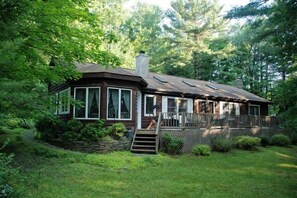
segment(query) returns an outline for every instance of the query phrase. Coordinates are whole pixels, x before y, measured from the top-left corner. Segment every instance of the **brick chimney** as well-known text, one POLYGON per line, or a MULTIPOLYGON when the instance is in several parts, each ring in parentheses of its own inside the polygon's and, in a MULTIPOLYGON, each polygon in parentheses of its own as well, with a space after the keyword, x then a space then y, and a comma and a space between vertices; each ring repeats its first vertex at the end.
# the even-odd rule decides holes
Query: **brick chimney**
POLYGON ((140 53, 137 57, 136 55, 136 71, 138 75, 143 77, 147 77, 147 76, 149 72, 149 58, 145 53, 145 51, 140 51, 140 53))

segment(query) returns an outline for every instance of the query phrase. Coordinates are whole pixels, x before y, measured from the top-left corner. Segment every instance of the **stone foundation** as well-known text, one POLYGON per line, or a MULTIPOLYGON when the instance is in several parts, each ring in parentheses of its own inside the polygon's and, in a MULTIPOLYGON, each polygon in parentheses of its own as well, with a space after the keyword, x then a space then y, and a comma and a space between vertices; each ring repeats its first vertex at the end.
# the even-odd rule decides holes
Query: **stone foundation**
POLYGON ((131 140, 122 141, 104 142, 96 142, 90 143, 82 141, 77 141, 69 142, 58 139, 53 139, 55 140, 48 140, 49 143, 58 147, 75 151, 90 153, 105 153, 114 151, 129 150, 131 145, 131 140))

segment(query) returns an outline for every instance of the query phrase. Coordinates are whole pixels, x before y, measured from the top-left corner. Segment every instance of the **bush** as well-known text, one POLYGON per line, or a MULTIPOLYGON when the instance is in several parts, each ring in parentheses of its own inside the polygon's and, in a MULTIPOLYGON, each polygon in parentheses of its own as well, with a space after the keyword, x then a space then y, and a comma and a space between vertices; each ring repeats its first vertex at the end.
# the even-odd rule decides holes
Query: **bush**
POLYGON ((181 150, 184 144, 184 141, 180 138, 175 137, 167 133, 165 133, 162 138, 163 140, 165 151, 166 153, 174 155, 178 154, 181 150))
POLYGON ((40 134, 40 138, 44 140, 59 138, 66 130, 66 125, 63 121, 56 117, 52 116, 45 116, 37 121, 36 125, 35 125, 40 134))
POLYGON ((86 125, 81 131, 81 139, 84 141, 91 142, 95 142, 99 141, 99 139, 104 137, 108 135, 109 133, 109 132, 105 127, 104 129, 105 122, 101 120, 100 120, 96 123, 91 123, 86 125))
POLYGON ((265 147, 270 145, 270 139, 268 137, 264 136, 263 136, 259 138, 261 139, 260 140, 261 146, 265 147))
POLYGON ((271 139, 271 144, 277 146, 286 146, 290 145, 291 142, 288 136, 281 134, 275 134, 277 135, 273 135, 271 139))
POLYGON ((81 138, 81 130, 82 130, 84 126, 79 120, 73 119, 71 120, 69 120, 66 125, 66 132, 62 134, 61 138, 64 140, 69 141, 73 141, 82 139, 81 138))
POLYGON ((212 146, 212 148, 214 151, 221 152, 229 152, 231 149, 233 145, 233 143, 231 139, 227 138, 220 137, 218 138, 213 138, 211 142, 212 146))
POLYGON ((3 117, 2 119, 3 119, 2 121, 2 125, 8 127, 6 128, 12 129, 19 128, 21 124, 21 119, 14 116, 15 115, 9 114, 8 115, 3 117))
POLYGON ((109 133, 113 138, 118 139, 119 139, 124 136, 127 132, 126 126, 123 123, 119 122, 120 123, 116 123, 114 124, 109 127, 108 128, 109 133))
POLYGON ((208 156, 210 155, 210 149, 209 145, 199 144, 194 146, 192 151, 195 155, 208 156))
POLYGON ((18 194, 19 194, 18 191, 9 184, 10 183, 14 180, 17 181, 21 179, 19 173, 18 169, 13 168, 11 165, 11 164, 13 160, 13 154, 8 155, 4 153, 1 152, 1 150, 7 145, 7 141, 6 144, 0 148, 0 197, 10 198, 15 197, 19 197, 18 194))
POLYGON ((293 145, 297 145, 297 132, 292 132, 290 135, 291 142, 293 145))
POLYGON ((237 148, 247 150, 251 150, 255 149, 256 146, 260 145, 260 140, 261 142, 260 138, 248 136, 237 136, 235 139, 235 143, 237 147, 237 148))

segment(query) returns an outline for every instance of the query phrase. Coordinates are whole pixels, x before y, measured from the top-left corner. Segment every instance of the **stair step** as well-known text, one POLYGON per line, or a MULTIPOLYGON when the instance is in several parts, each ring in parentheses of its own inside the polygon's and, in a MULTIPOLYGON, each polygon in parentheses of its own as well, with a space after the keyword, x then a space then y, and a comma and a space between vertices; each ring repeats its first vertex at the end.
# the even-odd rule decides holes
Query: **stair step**
POLYGON ((158 153, 154 150, 140 149, 131 149, 132 152, 136 152, 145 153, 156 153, 154 154, 158 153))
POLYGON ((135 140, 134 143, 144 143, 151 144, 149 143, 154 144, 157 143, 155 141, 143 140, 135 140))
POLYGON ((137 147, 150 148, 154 148, 154 150, 156 146, 154 145, 133 145, 133 147, 137 147))
POLYGON ((136 136, 135 139, 151 139, 155 140, 157 138, 155 137, 146 137, 140 136, 136 136))
POLYGON ((138 134, 151 135, 155 135, 156 131, 154 130, 139 130, 136 132, 136 136, 138 134))

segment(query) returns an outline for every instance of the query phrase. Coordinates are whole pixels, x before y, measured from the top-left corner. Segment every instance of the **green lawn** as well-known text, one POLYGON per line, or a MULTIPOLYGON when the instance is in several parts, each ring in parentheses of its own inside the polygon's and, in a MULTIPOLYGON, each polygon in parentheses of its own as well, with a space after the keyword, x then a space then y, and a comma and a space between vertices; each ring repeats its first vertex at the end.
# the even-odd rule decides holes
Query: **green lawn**
MULTIPOLYGON (((24 139, 20 130, 12 132, 16 138, 12 138, 12 142, 5 150, 16 152, 15 161, 25 179, 19 181, 19 186, 23 186, 23 197, 52 197, 56 198, 73 197, 170 197, 268 197, 296 197, 297 193, 297 147, 285 148, 277 147, 261 148, 257 151, 246 151, 234 150, 229 154, 213 153, 208 157, 198 157, 191 155, 183 155, 175 157, 171 157, 164 154, 153 156, 134 155, 129 152, 118 152, 107 154, 85 154, 67 151, 35 142, 31 142, 27 132, 24 139)), ((2 140, 5 135, 1 135, 2 140)))

